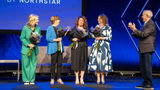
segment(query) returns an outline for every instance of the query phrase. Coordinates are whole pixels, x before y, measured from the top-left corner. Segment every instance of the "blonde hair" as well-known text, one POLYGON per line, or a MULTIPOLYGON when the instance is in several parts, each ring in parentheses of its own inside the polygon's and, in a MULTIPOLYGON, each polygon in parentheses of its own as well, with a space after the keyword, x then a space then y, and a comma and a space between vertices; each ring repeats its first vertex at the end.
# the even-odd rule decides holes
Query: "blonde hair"
POLYGON ((153 15, 152 11, 150 10, 144 10, 144 13, 147 17, 151 18, 153 15))
POLYGON ((29 17, 27 24, 27 26, 32 27, 36 26, 35 25, 36 19, 38 18, 39 20, 39 16, 37 15, 31 14, 29 17))
POLYGON ((52 16, 50 19, 51 23, 54 24, 56 20, 60 20, 59 16, 52 16))

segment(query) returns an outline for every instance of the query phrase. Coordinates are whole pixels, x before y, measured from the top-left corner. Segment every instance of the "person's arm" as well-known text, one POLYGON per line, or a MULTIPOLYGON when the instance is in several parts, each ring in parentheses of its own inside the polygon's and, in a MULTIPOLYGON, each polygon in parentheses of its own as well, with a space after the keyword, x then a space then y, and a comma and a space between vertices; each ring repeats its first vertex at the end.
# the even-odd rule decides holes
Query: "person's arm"
POLYGON ((135 24, 130 22, 129 21, 128 26, 132 31, 132 35, 137 38, 140 38, 135 34, 137 33, 133 33, 137 30, 138 30, 135 25, 135 24))
POLYGON ((91 38, 95 38, 94 39, 96 38, 93 33, 90 33, 91 38))
POLYGON ((21 33, 20 38, 24 46, 25 44, 26 48, 29 44, 28 40, 26 40, 26 33, 27 29, 26 31, 27 28, 24 26, 21 33))
POLYGON ((71 28, 69 25, 68 28, 64 35, 65 36, 66 36, 71 28))
POLYGON ((69 33, 69 40, 72 41, 73 35, 74 37, 75 29, 74 27, 72 30, 71 28, 71 31, 69 33))
POLYGON ((92 36, 90 32, 89 33, 89 29, 87 29, 87 34, 88 32, 87 38, 92 38, 92 36))
POLYGON ((139 30, 132 31, 134 32, 132 34, 140 38, 146 38, 147 37, 154 32, 155 32, 155 28, 154 24, 148 24, 145 28, 143 32, 139 30))
POLYGON ((105 30, 104 33, 105 31, 104 37, 97 37, 96 39, 108 41, 111 41, 112 39, 112 29, 109 25, 108 29, 105 30))
POLYGON ((72 39, 75 31, 75 28, 71 29, 71 30, 69 34, 69 35, 72 39))
POLYGON ((31 50, 34 46, 35 48, 35 45, 30 43, 28 40, 30 39, 27 40, 26 35, 27 31, 26 33, 27 29, 27 27, 24 26, 22 30, 20 38, 24 46, 29 47, 30 47, 31 50))
MULTIPOLYGON (((38 33, 40 36, 41 38, 41 30, 39 26, 38 28, 38 33)), ((41 41, 40 40, 36 42, 37 44, 41 41)))
POLYGON ((41 30, 39 26, 39 32, 38 32, 41 37, 41 30))
POLYGON ((63 40, 62 39, 62 38, 57 38, 52 41, 58 42, 63 40))
POLYGON ((113 40, 112 39, 112 29, 109 25, 109 27, 106 31, 105 29, 106 32, 106 36, 105 34, 104 40, 109 41, 113 40))
POLYGON ((52 38, 52 33, 50 28, 47 28, 46 37, 47 42, 51 42, 49 43, 55 42, 53 40, 56 38, 52 38))

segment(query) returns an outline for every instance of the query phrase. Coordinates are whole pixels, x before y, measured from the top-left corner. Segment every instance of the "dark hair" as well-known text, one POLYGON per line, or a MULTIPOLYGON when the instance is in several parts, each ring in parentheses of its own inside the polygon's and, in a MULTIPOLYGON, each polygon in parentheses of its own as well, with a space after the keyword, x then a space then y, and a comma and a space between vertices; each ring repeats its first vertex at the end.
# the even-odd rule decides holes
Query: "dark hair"
POLYGON ((76 22, 76 26, 78 26, 78 22, 81 17, 84 21, 84 23, 83 27, 86 28, 88 27, 87 20, 85 16, 82 16, 78 17, 78 18, 76 22))

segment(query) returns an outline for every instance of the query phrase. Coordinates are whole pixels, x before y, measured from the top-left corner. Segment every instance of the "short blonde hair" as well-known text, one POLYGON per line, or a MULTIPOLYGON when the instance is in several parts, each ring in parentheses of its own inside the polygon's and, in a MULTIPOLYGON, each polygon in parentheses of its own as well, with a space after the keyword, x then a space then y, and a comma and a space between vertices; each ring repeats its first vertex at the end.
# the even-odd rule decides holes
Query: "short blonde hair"
POLYGON ((35 22, 38 17, 39 20, 39 16, 37 15, 31 14, 29 17, 27 24, 29 27, 34 27, 35 26, 35 22))
POLYGON ((54 24, 56 20, 60 20, 59 16, 52 16, 50 19, 51 23, 54 24))
POLYGON ((151 18, 153 15, 152 11, 150 10, 144 10, 144 13, 147 17, 151 18))

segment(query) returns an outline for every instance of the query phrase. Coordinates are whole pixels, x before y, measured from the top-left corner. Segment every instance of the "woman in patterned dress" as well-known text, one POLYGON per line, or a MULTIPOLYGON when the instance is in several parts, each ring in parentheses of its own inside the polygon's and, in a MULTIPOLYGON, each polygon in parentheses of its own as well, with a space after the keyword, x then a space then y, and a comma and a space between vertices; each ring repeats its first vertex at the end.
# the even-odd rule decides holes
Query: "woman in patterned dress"
POLYGON ((93 44, 92 43, 91 53, 90 55, 88 69, 91 71, 96 71, 97 77, 97 84, 100 84, 100 73, 101 75, 101 80, 102 84, 105 84, 104 75, 105 71, 109 72, 112 71, 112 64, 111 53, 109 40, 110 42, 112 38, 112 30, 110 26, 108 24, 108 20, 106 16, 106 15, 103 14, 98 16, 98 23, 100 24, 95 27, 99 27, 102 32, 100 36, 101 37, 95 37, 95 40, 93 44), (98 41, 100 46, 99 48, 96 48, 96 45, 98 41))

